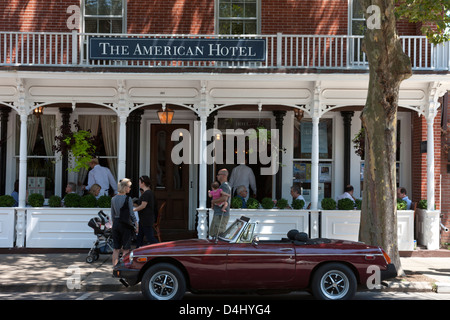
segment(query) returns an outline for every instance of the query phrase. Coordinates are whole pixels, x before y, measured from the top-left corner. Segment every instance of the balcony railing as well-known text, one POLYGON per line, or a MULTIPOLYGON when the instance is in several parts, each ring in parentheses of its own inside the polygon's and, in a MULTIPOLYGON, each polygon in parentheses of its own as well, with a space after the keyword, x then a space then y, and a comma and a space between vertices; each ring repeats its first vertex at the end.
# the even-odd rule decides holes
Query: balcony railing
MULTIPOLYGON (((87 56, 90 37, 158 38, 164 39, 185 38, 230 39, 230 36, 210 35, 112 34, 88 34, 75 32, 69 33, 13 32, 0 32, 0 66, 45 66, 68 67, 100 67, 131 68, 135 67, 160 68, 244 68, 267 69, 283 68, 332 69, 369 69, 366 57, 362 50, 362 36, 331 35, 287 35, 279 33, 275 35, 247 36, 232 37, 235 39, 266 39, 265 60, 260 62, 224 61, 166 61, 144 60, 90 60, 87 56)), ((423 36, 402 36, 401 40, 404 51, 411 59, 413 70, 450 71, 450 46, 449 42, 434 46, 423 36)))

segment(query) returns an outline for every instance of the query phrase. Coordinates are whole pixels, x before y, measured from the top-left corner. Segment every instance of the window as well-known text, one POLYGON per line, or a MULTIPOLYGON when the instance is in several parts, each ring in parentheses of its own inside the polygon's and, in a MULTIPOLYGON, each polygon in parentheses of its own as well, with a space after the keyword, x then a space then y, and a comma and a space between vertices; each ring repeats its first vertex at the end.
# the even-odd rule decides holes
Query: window
POLYGON ((217 20, 218 24, 217 29, 219 34, 257 34, 259 31, 259 1, 255 0, 218 0, 217 20))
POLYGON ((351 22, 350 29, 351 27, 350 34, 353 35, 364 35, 366 28, 365 20, 364 15, 364 11, 360 4, 358 0, 353 0, 352 3, 351 18, 352 16, 351 22))
MULTIPOLYGON (((33 114, 28 116, 27 125, 27 188, 28 194, 39 193, 48 198, 55 193, 55 163, 56 159, 52 147, 54 142, 55 132, 55 115, 41 115, 38 117, 33 114)), ((16 172, 19 173, 19 156, 20 134, 20 119, 17 114, 16 121, 16 172)))
MULTIPOLYGON (((351 18, 349 21, 349 35, 358 36, 364 36, 366 29, 366 24, 364 16, 364 11, 360 4, 358 0, 353 0, 350 9, 349 15, 351 18)), ((356 64, 365 64, 366 57, 362 50, 362 37, 356 38, 350 38, 350 55, 351 63, 356 64)))
POLYGON ((89 33, 126 33, 125 14, 126 0, 84 0, 84 32, 89 33))
MULTIPOLYGON (((305 199, 306 204, 310 203, 311 191, 311 161, 312 139, 312 123, 311 119, 303 119, 299 122, 295 119, 294 130, 294 143, 293 182, 301 184, 302 188, 302 194, 305 199)), ((333 119, 320 119, 319 126, 319 204, 323 198, 332 197, 332 185, 333 151, 333 119)))

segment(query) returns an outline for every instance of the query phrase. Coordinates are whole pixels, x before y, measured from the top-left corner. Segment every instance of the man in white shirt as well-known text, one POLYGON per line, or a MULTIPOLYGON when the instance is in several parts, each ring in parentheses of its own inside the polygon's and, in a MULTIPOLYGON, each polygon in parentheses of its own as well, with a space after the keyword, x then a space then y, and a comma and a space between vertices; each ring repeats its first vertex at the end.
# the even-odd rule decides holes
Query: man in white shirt
POLYGON ((100 166, 98 159, 94 158, 89 163, 91 169, 88 175, 88 185, 84 188, 89 191, 92 185, 96 184, 100 185, 101 189, 99 195, 99 196, 104 195, 108 195, 109 188, 113 189, 115 195, 117 192, 117 183, 114 178, 110 170, 108 168, 100 166))
POLYGON ((250 190, 250 186, 255 196, 256 196, 257 189, 256 186, 256 181, 255 176, 251 168, 244 164, 240 164, 232 170, 231 176, 229 182, 232 189, 233 194, 237 187, 241 186, 245 186, 247 191, 248 191, 247 195, 245 199, 247 201, 249 198, 250 190))
POLYGON ((354 189, 353 186, 349 185, 347 185, 344 189, 344 193, 341 195, 337 197, 337 201, 347 198, 351 200, 355 203, 355 200, 353 196, 354 189))

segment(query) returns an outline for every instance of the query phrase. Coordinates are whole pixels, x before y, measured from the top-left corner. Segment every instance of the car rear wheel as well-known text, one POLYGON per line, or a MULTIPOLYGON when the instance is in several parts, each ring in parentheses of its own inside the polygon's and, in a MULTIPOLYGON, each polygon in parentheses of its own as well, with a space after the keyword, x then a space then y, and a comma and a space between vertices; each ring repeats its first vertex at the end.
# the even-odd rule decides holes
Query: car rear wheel
POLYGON ((314 297, 321 300, 347 300, 352 298, 356 292, 357 288, 357 282, 354 272, 347 266, 340 263, 330 263, 319 267, 312 277, 311 287, 314 297))
POLYGON ((162 263, 151 266, 146 272, 143 277, 141 285, 141 291, 146 298, 152 300, 178 300, 182 298, 186 290, 186 282, 183 274, 176 266, 166 263, 162 263))

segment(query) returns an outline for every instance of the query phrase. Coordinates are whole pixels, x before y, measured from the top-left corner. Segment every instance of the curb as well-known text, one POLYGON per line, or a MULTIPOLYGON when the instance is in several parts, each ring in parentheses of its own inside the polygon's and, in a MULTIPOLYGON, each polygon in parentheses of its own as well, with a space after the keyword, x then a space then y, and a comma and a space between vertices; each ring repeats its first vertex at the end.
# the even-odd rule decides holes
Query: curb
MULTIPOLYGON (((81 282, 80 288, 70 289, 66 283, 48 284, 49 283, 39 284, 20 284, 0 285, 0 292, 46 292, 50 293, 67 292, 96 292, 119 291, 140 291, 141 289, 140 284, 126 288, 117 279, 117 284, 111 283, 96 283, 92 284, 86 283, 86 279, 81 282)), ((450 293, 450 283, 437 283, 434 285, 427 282, 408 282, 395 281, 391 282, 384 282, 382 288, 378 289, 370 289, 364 288, 358 291, 398 292, 425 292, 450 293), (436 287, 436 291, 432 289, 436 287)))

